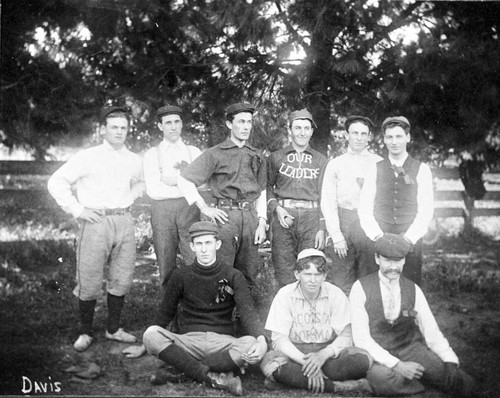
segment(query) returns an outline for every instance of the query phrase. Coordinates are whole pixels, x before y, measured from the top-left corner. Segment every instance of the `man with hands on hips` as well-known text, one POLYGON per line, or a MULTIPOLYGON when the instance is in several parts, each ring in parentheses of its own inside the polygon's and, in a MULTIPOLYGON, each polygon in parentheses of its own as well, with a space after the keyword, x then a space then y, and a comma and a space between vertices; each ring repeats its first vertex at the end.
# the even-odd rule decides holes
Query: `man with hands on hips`
POLYGON ((305 249, 298 254, 294 273, 297 281, 280 289, 274 299, 269 312, 265 328, 271 332, 272 348, 264 357, 260 366, 266 378, 295 388, 307 389, 314 392, 370 392, 371 388, 367 380, 363 379, 371 363, 371 358, 366 352, 352 346, 348 299, 339 288, 325 281, 326 277, 326 258, 323 252, 316 249, 305 249))
POLYGON ((203 218, 217 222, 220 228, 219 236, 222 242, 218 257, 227 264, 232 265, 243 273, 252 289, 262 260, 258 253, 258 245, 264 242, 266 235, 267 209, 266 204, 266 163, 262 152, 247 142, 250 136, 255 108, 247 103, 235 103, 226 108, 226 124, 231 136, 221 143, 205 151, 184 170, 178 178, 178 186, 189 204, 195 203, 200 209, 203 218), (216 203, 208 205, 195 188, 207 182, 216 203))
MULTIPOLYGON (((241 379, 230 373, 257 363, 261 360, 267 350, 267 345, 262 324, 255 309, 247 283, 242 273, 217 258, 217 250, 221 247, 218 225, 209 221, 203 221, 193 224, 189 229, 191 240, 191 247, 197 257, 192 265, 174 271, 167 285, 156 323, 148 328, 144 334, 142 346, 131 346, 122 352, 131 358, 143 355, 146 351, 154 355, 186 376, 214 388, 224 390, 236 395, 242 395, 241 379), (232 316, 235 306, 238 310, 243 328, 248 334, 241 337, 235 337, 232 316), (173 333, 165 328, 177 314, 179 333, 173 333), (178 313, 178 304, 182 304, 182 311, 178 313)), ((156 384, 168 381, 168 375, 161 367, 151 381, 156 384)))

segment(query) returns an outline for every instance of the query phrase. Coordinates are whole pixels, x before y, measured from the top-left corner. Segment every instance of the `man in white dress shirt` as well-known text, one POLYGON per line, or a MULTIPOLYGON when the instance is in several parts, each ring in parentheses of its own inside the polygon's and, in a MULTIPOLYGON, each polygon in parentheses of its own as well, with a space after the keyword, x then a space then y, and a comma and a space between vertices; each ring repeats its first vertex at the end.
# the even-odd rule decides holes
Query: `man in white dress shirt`
POLYGON ((329 161, 324 174, 321 196, 321 208, 324 216, 329 237, 332 243, 326 247, 325 253, 332 258, 333 266, 332 281, 347 294, 355 280, 376 270, 376 265, 373 260, 373 246, 361 227, 357 212, 361 190, 364 184, 366 171, 382 158, 367 149, 374 123, 369 118, 362 116, 354 115, 347 118, 345 125, 348 146, 347 152, 329 161))
POLYGON ((460 368, 458 358, 441 332, 431 311, 424 295, 418 285, 401 275, 405 261, 405 256, 412 246, 401 236, 387 233, 375 242, 375 259, 379 267, 379 271, 364 277, 354 283, 350 295, 350 305, 353 341, 356 347, 362 348, 370 353, 375 363, 366 375, 377 395, 390 396, 402 396, 422 392, 427 384, 457 396, 472 396, 474 391, 474 380, 460 368))
POLYGON ((182 116, 183 110, 176 106, 166 105, 157 110, 157 126, 163 133, 163 141, 157 146, 152 148, 145 153, 143 162, 146 190, 151 199, 151 222, 153 234, 153 242, 160 274, 160 291, 162 298, 169 278, 176 267, 177 255, 179 249, 184 265, 190 265, 194 260, 194 255, 189 246, 190 240, 188 230, 191 225, 199 220, 200 214, 199 209, 194 205, 189 205, 179 189, 177 182, 177 177, 184 169, 190 163, 200 155, 201 151, 195 147, 184 143, 181 137, 183 127, 182 116))
POLYGON ((365 183, 361 193, 358 211, 361 225, 366 234, 371 240, 375 241, 385 233, 401 234, 412 246, 412 250, 406 258, 406 264, 404 270, 404 275, 417 284, 421 284, 422 252, 422 239, 433 216, 434 205, 432 176, 429 166, 408 155, 407 146, 411 139, 410 132, 410 123, 406 117, 400 116, 386 118, 382 124, 383 138, 388 151, 388 157, 370 168, 365 178, 365 183))
POLYGON ((106 107, 101 114, 103 144, 81 151, 74 156, 51 176, 48 182, 48 190, 63 210, 77 218, 79 222, 79 228, 77 253, 77 285, 73 292, 78 297, 81 326, 78 338, 73 347, 78 351, 85 351, 93 341, 92 325, 96 300, 101 296, 105 263, 109 262, 107 281, 107 297, 108 315, 107 328, 105 335, 107 339, 130 343, 135 342, 136 338, 119 327, 120 318, 124 302, 124 297, 130 290, 134 271, 136 250, 133 219, 130 213, 130 207, 136 198, 142 194, 143 190, 141 159, 125 147, 125 141, 130 126, 129 115, 125 108, 117 107, 106 107), (76 197, 72 192, 70 187, 76 183, 76 197))

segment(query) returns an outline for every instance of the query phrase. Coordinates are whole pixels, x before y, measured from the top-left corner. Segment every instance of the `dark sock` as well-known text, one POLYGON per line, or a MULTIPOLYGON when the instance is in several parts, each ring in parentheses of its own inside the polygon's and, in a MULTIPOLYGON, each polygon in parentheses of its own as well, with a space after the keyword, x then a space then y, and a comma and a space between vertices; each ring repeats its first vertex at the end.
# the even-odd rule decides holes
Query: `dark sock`
POLYGON ((115 333, 119 328, 121 314, 124 302, 124 296, 116 296, 109 293, 107 295, 108 314, 107 331, 111 334, 115 333))
POLYGON ((93 331, 92 330, 93 318, 96 304, 96 300, 92 300, 88 301, 79 300, 79 309, 80 319, 81 325, 79 334, 86 334, 92 336, 93 331))
POLYGON ((229 351, 222 351, 211 356, 204 358, 201 363, 209 367, 210 371, 217 372, 217 373, 230 371, 236 369, 237 367, 236 363, 234 362, 229 353, 229 351))
POLYGON ((209 382, 207 374, 210 370, 208 366, 195 359, 186 351, 175 344, 172 344, 158 354, 159 359, 173 366, 187 376, 199 382, 209 382))
MULTIPOLYGON (((276 370, 273 374, 275 380, 283 384, 291 387, 296 388, 308 389, 308 378, 303 375, 301 365, 294 363, 287 363, 276 370)), ((325 381, 325 392, 335 392, 335 388, 333 382, 327 378, 325 381)))
POLYGON ((363 354, 350 354, 331 360, 327 360, 323 366, 322 369, 325 375, 330 379, 335 381, 356 380, 365 377, 369 367, 369 360, 367 356, 363 354))

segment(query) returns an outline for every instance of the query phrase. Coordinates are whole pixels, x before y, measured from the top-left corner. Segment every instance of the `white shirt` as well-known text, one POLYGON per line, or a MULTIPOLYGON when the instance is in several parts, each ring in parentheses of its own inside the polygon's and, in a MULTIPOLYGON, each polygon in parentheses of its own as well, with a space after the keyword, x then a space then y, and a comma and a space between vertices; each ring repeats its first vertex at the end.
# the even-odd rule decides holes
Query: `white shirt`
POLYGON ((328 233, 334 244, 345 239, 341 232, 339 223, 338 208, 353 210, 358 208, 361 189, 366 178, 367 169, 383 158, 366 150, 358 154, 353 152, 349 146, 347 152, 329 161, 325 170, 323 181, 321 196, 321 209, 324 216, 328 233))
MULTIPOLYGON (((365 307, 366 299, 366 295, 360 282, 356 281, 353 285, 349 296, 352 328, 352 335, 355 346, 365 349, 372 356, 374 360, 390 368, 394 367, 400 360, 383 348, 371 337, 369 323, 369 317, 365 307)), ((415 301, 416 321, 428 347, 435 353, 445 362, 459 363, 458 358, 450 346, 447 339, 443 335, 439 328, 423 293, 419 287, 415 284, 415 301)), ((379 272, 379 276, 384 313, 387 319, 388 314, 392 319, 396 319, 399 315, 401 304, 401 293, 399 280, 390 281, 379 272), (388 313, 389 302, 393 294, 392 300, 397 304, 393 314, 388 313), (394 285, 392 289, 387 287, 392 283, 394 285)))
POLYGON ((329 352, 331 357, 336 357, 343 349, 353 345, 350 332, 349 304, 346 296, 339 288, 327 282, 323 282, 318 298, 312 302, 307 300, 300 289, 299 281, 285 286, 279 290, 274 299, 270 308, 266 323, 265 328, 272 332, 273 348, 280 350, 280 340, 285 339, 294 343, 323 343, 328 342, 335 338, 328 347, 329 352))
POLYGON ((83 212, 84 208, 99 209, 125 208, 130 206, 133 202, 142 192, 139 184, 142 180, 142 163, 140 157, 124 147, 118 150, 113 149, 105 140, 101 145, 83 150, 76 154, 50 177, 48 184, 48 190, 62 209, 76 218, 83 212), (72 184, 76 184, 76 198, 71 191, 72 184))
MULTIPOLYGON (((433 217, 434 211, 434 200, 432 174, 427 164, 421 163, 416 179, 418 184, 417 197, 417 213, 413 222, 405 233, 405 236, 414 244, 426 234, 429 224, 433 217)), ((361 225, 367 236, 372 240, 383 233, 374 216, 374 204, 376 192, 376 184, 377 168, 375 163, 368 170, 360 197, 358 211, 361 225)), ((389 157, 391 164, 402 167, 408 155, 408 154, 402 159, 394 160, 389 157)))
POLYGON ((180 139, 173 143, 164 140, 156 147, 151 148, 145 153, 143 161, 144 173, 147 194, 154 200, 161 200, 166 199, 179 198, 183 196, 177 185, 168 185, 161 181, 161 178, 166 176, 175 177, 180 174, 180 168, 174 167, 184 161, 189 164, 201 154, 200 150, 193 146, 187 145, 180 139))

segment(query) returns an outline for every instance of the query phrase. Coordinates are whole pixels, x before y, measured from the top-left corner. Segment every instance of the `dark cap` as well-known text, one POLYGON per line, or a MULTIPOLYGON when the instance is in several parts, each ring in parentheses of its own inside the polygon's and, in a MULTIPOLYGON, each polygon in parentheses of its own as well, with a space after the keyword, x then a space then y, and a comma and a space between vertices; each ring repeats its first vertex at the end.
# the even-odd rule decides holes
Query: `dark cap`
POLYGON ((226 110, 226 117, 228 118, 233 115, 243 112, 248 112, 252 114, 255 112, 255 107, 252 105, 248 103, 236 103, 228 106, 226 110))
POLYGON ((312 115, 308 110, 304 108, 304 109, 294 111, 290 113, 289 119, 290 121, 290 125, 294 120, 301 119, 306 119, 311 121, 313 127, 317 129, 317 126, 314 121, 312 115))
POLYGON ((382 237, 375 241, 375 252, 384 257, 392 259, 399 259, 403 258, 410 252, 411 248, 410 243, 405 240, 403 236, 389 233, 385 233, 382 237))
POLYGON ((366 123, 369 126, 370 130, 374 128, 374 124, 370 118, 364 116, 356 115, 352 115, 347 118, 344 124, 345 128, 346 132, 347 131, 350 125, 357 121, 362 121, 366 123))
POLYGON ((101 123, 104 123, 108 115, 117 112, 125 113, 128 118, 129 114, 129 110, 127 108, 118 106, 107 106, 102 109, 100 116, 101 123))
POLYGON ((182 115, 183 112, 181 108, 176 106, 168 105, 167 106, 163 106, 158 109, 156 113, 156 116, 159 121, 163 116, 171 114, 175 114, 182 115))
POLYGON ((190 235, 191 238, 193 238, 204 235, 213 235, 218 236, 219 232, 219 228, 218 228, 217 224, 214 223, 209 221, 200 221, 195 223, 190 226, 188 231, 190 235))
POLYGON ((411 125, 407 118, 403 116, 395 116, 391 117, 388 117, 383 121, 382 126, 382 130, 384 130, 386 125, 390 123, 396 123, 404 127, 406 126, 409 130, 411 127, 411 125))

